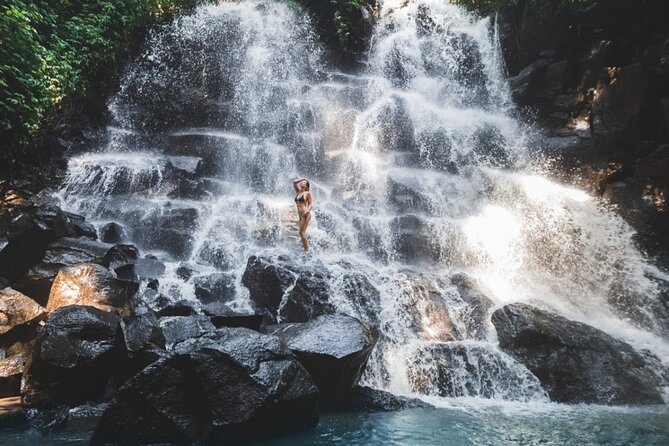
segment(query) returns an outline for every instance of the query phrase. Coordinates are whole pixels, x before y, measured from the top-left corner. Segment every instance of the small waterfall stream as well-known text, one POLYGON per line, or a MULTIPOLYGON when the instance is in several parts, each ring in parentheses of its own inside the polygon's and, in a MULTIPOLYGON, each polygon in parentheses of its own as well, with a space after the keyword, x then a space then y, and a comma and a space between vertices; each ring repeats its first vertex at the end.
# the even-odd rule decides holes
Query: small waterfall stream
POLYGON ((61 194, 64 207, 87 216, 99 225, 112 221, 124 224, 133 242, 169 265, 160 290, 169 297, 195 299, 197 284, 216 282, 239 309, 252 305, 241 280, 249 255, 286 256, 328 272, 337 310, 378 324, 382 335, 364 378, 366 384, 398 393, 447 398, 542 402, 548 399, 534 374, 499 349, 489 314, 505 303, 525 302, 594 326, 654 354, 669 366, 669 340, 654 315, 659 295, 669 276, 652 265, 634 245, 634 232, 620 216, 584 192, 549 180, 533 156, 529 132, 514 116, 493 25, 487 20, 476 20, 442 0, 384 1, 365 69, 345 74, 330 65, 304 12, 292 3, 249 0, 201 7, 152 34, 146 50, 128 70, 109 106, 113 117, 100 150, 72 158, 61 194), (313 252, 304 257, 297 235, 291 178, 308 176, 317 204, 309 232, 313 252), (181 180, 173 172, 194 168, 192 156, 201 158, 202 181, 181 180), (351 287, 367 290, 362 303, 352 298, 351 287), (178 273, 179 268, 189 268, 189 278, 178 273))

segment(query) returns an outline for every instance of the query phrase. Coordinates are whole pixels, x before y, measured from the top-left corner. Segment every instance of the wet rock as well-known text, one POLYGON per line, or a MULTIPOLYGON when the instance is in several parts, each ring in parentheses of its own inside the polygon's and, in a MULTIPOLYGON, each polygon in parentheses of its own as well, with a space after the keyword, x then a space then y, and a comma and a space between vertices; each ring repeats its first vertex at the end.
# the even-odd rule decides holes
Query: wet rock
POLYGON ((485 340, 487 335, 487 330, 488 312, 493 306, 493 302, 485 295, 476 281, 468 275, 461 273, 453 275, 450 279, 451 283, 455 285, 461 298, 467 306, 461 310, 464 312, 460 316, 463 321, 466 328, 465 338, 469 338, 485 340))
POLYGON ((201 336, 206 333, 214 331, 216 328, 207 316, 201 315, 194 315, 190 316, 176 316, 164 317, 160 319, 159 323, 164 335, 166 344, 169 349, 176 344, 191 338, 195 338, 201 336))
POLYGON ((476 129, 473 135, 473 151, 477 162, 496 167, 505 167, 509 165, 509 157, 506 148, 507 142, 501 132, 497 127, 490 125, 484 125, 476 129))
POLYGON ((12 208, 8 213, 9 221, 4 234, 8 242, 0 252, 0 275, 13 282, 26 273, 29 268, 36 264, 42 259, 49 243, 60 237, 68 235, 61 210, 50 206, 45 206, 37 209, 12 208))
POLYGON ((277 263, 268 258, 252 256, 248 260, 246 269, 242 277, 242 284, 249 289, 251 299, 257 308, 268 311, 272 315, 276 315, 284 295, 286 291, 294 285, 296 281, 296 274, 285 266, 277 263))
POLYGON ((45 312, 44 308, 33 300, 19 292, 10 288, 4 288, 0 293, 0 338, 8 337, 11 333, 10 332, 41 318, 45 312))
POLYGON ((33 428, 41 432, 49 432, 62 427, 66 424, 69 418, 69 408, 66 404, 61 406, 50 408, 31 408, 27 410, 25 414, 27 420, 33 428))
POLYGON ((215 302, 228 302, 234 299, 236 295, 236 291, 234 283, 234 276, 226 273, 215 273, 196 277, 192 281, 195 286, 195 296, 204 304, 215 302))
POLYGON ((281 324, 267 327, 266 332, 283 339, 313 378, 317 385, 324 401, 333 402, 346 397, 358 383, 379 335, 368 326, 349 316, 339 315, 324 315, 306 323, 298 324, 281 324))
POLYGON ((395 411, 400 410, 418 408, 432 408, 433 406, 418 399, 404 397, 395 395, 389 392, 372 388, 365 386, 356 386, 349 397, 345 404, 349 408, 353 410, 361 410, 371 412, 395 411))
POLYGON ((111 377, 112 365, 118 361, 118 355, 122 353, 123 338, 120 329, 120 318, 113 314, 90 306, 69 306, 55 310, 45 324, 42 335, 38 339, 31 359, 25 371, 21 391, 24 406, 43 409, 57 407, 63 404, 74 405, 98 398, 102 395, 111 377))
POLYGON ((573 321, 537 308, 522 304, 511 304, 493 312, 492 321, 497 330, 501 348, 508 352, 526 366, 540 381, 553 401, 569 403, 618 404, 663 404, 658 388, 657 378, 648 370, 646 362, 631 346, 583 323, 573 321))
POLYGON ((170 198, 175 198, 199 200, 212 196, 207 189, 205 182, 200 180, 198 181, 185 178, 180 178, 177 182, 175 187, 166 195, 170 198))
POLYGON ((185 299, 183 299, 161 306, 157 313, 160 317, 175 316, 188 316, 193 315, 197 313, 196 307, 196 303, 185 299))
POLYGON ((20 280, 14 284, 15 288, 25 293, 43 305, 47 305, 50 291, 57 274, 61 268, 83 263, 93 263, 102 264, 105 258, 112 247, 111 245, 86 238, 62 238, 48 245, 43 261, 32 267, 20 280))
POLYGON ((428 222, 416 215, 410 214, 398 216, 391 221, 391 230, 394 238, 393 243, 394 248, 400 259, 411 262, 429 260, 431 261, 439 259, 439 254, 436 250, 437 247, 432 244, 431 228, 428 222))
POLYGON ((311 427, 318 421, 318 390, 306 371, 294 358, 286 346, 276 338, 240 328, 219 330, 180 344, 174 357, 164 358, 149 366, 122 387, 113 403, 105 412, 91 440, 92 445, 116 443, 135 444, 211 442, 222 443, 265 435, 287 434, 311 427))
POLYGON ((300 271, 299 276, 278 309, 277 320, 284 322, 305 322, 321 315, 334 313, 336 309, 330 301, 331 292, 330 287, 331 278, 327 272, 322 272, 318 269, 300 271))
POLYGON ((0 398, 4 398, 13 396, 20 395, 21 380, 26 360, 23 354, 17 354, 4 359, 0 360, 0 398))
POLYGON ((134 277, 132 275, 134 269, 128 273, 125 269, 129 265, 134 264, 139 258, 139 250, 134 245, 126 244, 116 244, 106 253, 104 259, 103 257, 102 265, 117 272, 120 278, 127 276, 134 277), (116 271, 118 269, 122 269, 120 271, 116 271))
POLYGON ((436 283, 427 277, 413 274, 408 280, 404 281, 399 300, 406 314, 408 325, 420 338, 425 340, 447 342, 462 338, 451 318, 447 303, 441 290, 436 283))
POLYGON ((100 238, 102 242, 114 244, 121 244, 129 242, 132 238, 131 235, 126 227, 118 223, 114 222, 110 222, 105 224, 100 227, 100 238))
POLYGON ((641 112, 644 101, 652 80, 650 70, 638 64, 608 71, 605 77, 597 85, 597 96, 592 105, 592 125, 593 133, 599 136, 618 137, 624 132, 628 131, 636 122, 641 112))
POLYGON ((147 248, 162 250, 176 257, 185 257, 189 252, 193 242, 192 235, 199 221, 199 213, 195 207, 165 207, 158 212, 154 212, 147 216, 138 216, 137 221, 132 225, 133 233, 136 239, 140 239, 147 248))
POLYGON ((131 353, 136 353, 156 347, 159 348, 165 348, 165 338, 160 327, 158 319, 150 311, 140 315, 135 315, 124 318, 121 322, 125 344, 127 351, 131 353))
POLYGON ((140 309, 148 309, 154 312, 158 313, 164 309, 169 307, 174 302, 166 296, 151 288, 147 288, 141 292, 135 294, 131 300, 131 304, 136 313, 140 309))
POLYGON ((436 130, 425 130, 416 135, 416 145, 417 153, 414 159, 417 159, 419 165, 429 168, 441 170, 453 173, 457 172, 457 165, 452 159, 452 143, 447 131, 441 128, 436 130))
POLYGON ((536 94, 541 88, 541 84, 547 68, 551 63, 551 59, 540 59, 522 69, 518 75, 509 79, 513 100, 522 105, 531 104, 536 103, 536 94))
POLYGON ((70 305, 84 305, 96 307, 108 311, 120 311, 129 303, 131 298, 137 290, 138 284, 134 282, 128 282, 119 280, 107 269, 100 265, 90 263, 86 263, 61 269, 55 280, 50 293, 47 309, 50 313, 58 308, 70 305))
POLYGON ((410 361, 407 374, 412 390, 419 393, 444 397, 480 397, 489 399, 493 398, 514 401, 528 401, 545 395, 538 380, 525 368, 517 364, 513 359, 497 350, 478 343, 465 342, 455 342, 426 344, 415 352, 415 357, 410 361))
POLYGON ((188 178, 192 178, 201 174, 202 170, 202 159, 197 157, 181 156, 169 156, 167 160, 166 170, 171 173, 171 174, 188 178))
POLYGON ((405 101, 404 99, 398 96, 392 96, 387 103, 378 111, 376 126, 378 130, 377 135, 380 147, 385 151, 404 151, 413 150, 415 143, 414 126, 405 101))
POLYGON ((240 327, 246 328, 257 331, 260 331, 264 318, 264 314, 257 312, 241 312, 233 310, 225 304, 218 302, 214 302, 209 304, 203 305, 202 310, 205 315, 209 316, 211 321, 216 328, 227 327, 233 328, 240 327))
POLYGON ((379 291, 363 273, 351 272, 342 276, 340 281, 337 281, 337 285, 348 302, 355 311, 355 313, 363 322, 374 326, 378 326, 381 312, 380 299, 381 299, 379 291))
POLYGON ((388 181, 388 198, 390 203, 400 212, 412 212, 419 211, 430 212, 432 207, 429 197, 423 193, 423 187, 420 179, 414 176, 408 177, 394 175, 390 174, 388 181))
POLYGON ((164 275, 166 267, 163 263, 156 259, 148 258, 139 258, 134 263, 134 271, 137 276, 140 280, 158 279, 164 275))

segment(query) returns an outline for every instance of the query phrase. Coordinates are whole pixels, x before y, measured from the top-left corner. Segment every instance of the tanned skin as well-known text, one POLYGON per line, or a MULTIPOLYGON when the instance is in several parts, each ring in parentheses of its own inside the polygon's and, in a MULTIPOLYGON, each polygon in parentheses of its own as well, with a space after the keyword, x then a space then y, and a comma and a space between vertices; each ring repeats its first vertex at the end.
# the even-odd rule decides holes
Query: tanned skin
POLYGON ((293 184, 296 194, 295 200, 299 218, 299 234, 303 245, 304 251, 309 251, 309 243, 306 234, 306 230, 311 220, 311 211, 313 204, 313 197, 309 190, 310 186, 308 180, 303 178, 294 180, 293 184))

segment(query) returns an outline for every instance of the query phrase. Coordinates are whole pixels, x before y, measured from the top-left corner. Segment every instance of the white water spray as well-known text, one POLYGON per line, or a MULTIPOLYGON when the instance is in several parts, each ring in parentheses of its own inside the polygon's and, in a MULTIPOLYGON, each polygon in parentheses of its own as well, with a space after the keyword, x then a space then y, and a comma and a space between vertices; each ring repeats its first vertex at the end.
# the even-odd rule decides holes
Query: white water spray
POLYGON ((166 260, 170 274, 161 281, 161 292, 195 300, 196 284, 224 278, 230 282, 235 307, 251 307, 241 279, 249 255, 301 257, 291 185, 294 176, 309 176, 316 201, 315 218, 309 230, 313 252, 305 261, 323 265, 332 277, 332 300, 339 311, 378 323, 382 335, 365 377, 365 383, 399 393, 522 401, 546 401, 546 395, 527 369, 499 350, 488 316, 494 308, 510 302, 526 302, 587 323, 654 353, 669 365, 669 346, 653 315, 663 277, 634 246, 633 231, 620 217, 580 190, 554 183, 532 168, 532 150, 513 111, 490 21, 477 21, 443 0, 383 2, 367 68, 354 75, 331 70, 303 12, 282 2, 242 1, 200 7, 193 15, 181 18, 152 36, 145 54, 130 68, 110 106, 114 118, 107 144, 100 151, 72 159, 62 193, 65 207, 92 217, 99 223, 115 220, 132 229, 134 243, 166 260), (170 174, 171 156, 195 156, 203 159, 203 194, 174 194, 175 180, 170 174), (462 271, 477 280, 493 305, 481 318, 451 279, 462 271), (348 291, 351 273, 363 277, 375 290, 364 312, 348 291), (193 272, 185 281, 176 275, 178 265, 193 272))

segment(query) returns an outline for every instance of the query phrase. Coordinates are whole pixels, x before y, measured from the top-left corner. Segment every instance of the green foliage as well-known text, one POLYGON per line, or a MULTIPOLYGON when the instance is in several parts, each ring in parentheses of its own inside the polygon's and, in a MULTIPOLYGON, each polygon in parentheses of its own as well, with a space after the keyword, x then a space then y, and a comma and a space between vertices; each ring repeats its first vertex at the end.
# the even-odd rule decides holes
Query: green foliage
POLYGON ((355 11, 366 5, 375 4, 374 0, 329 0, 335 10, 334 15, 334 23, 339 40, 344 44, 350 43, 353 38, 352 31, 351 17, 353 17, 355 11))
POLYGON ((180 9, 193 6, 200 0, 0 0, 0 139, 3 143, 0 161, 5 165, 22 156, 29 155, 30 150, 38 143, 45 129, 52 125, 56 115, 71 98, 84 95, 96 73, 113 65, 120 50, 125 49, 137 31, 150 23, 163 20, 180 9))

